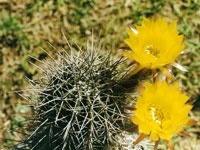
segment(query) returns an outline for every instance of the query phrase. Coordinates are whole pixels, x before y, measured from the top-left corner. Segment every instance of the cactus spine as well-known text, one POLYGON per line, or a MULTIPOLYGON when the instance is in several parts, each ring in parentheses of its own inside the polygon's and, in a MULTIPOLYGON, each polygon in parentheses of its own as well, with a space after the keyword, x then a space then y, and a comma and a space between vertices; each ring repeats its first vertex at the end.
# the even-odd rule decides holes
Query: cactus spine
POLYGON ((99 45, 94 43, 93 38, 91 44, 87 44, 86 50, 75 51, 69 44, 71 50, 70 54, 65 51, 57 54, 58 59, 49 62, 45 62, 44 72, 44 76, 38 79, 39 92, 37 94, 37 101, 34 107, 34 113, 35 111, 32 133, 20 144, 15 149, 51 150, 99 150, 111 143, 115 142, 115 134, 120 132, 123 125, 123 114, 122 103, 125 99, 125 96, 119 83, 121 82, 123 74, 119 72, 117 68, 121 61, 120 59, 114 62, 111 59, 111 55, 108 51, 106 55, 101 55, 99 45))

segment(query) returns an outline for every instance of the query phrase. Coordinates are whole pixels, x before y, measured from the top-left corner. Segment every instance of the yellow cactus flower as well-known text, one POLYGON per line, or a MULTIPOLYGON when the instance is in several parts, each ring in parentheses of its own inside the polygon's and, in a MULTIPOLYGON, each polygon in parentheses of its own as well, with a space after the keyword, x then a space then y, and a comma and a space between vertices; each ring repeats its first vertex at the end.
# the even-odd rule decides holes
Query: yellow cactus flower
POLYGON ((156 81, 155 84, 150 84, 152 83, 145 82, 145 90, 141 90, 141 86, 140 88, 141 94, 136 103, 136 108, 132 112, 136 115, 131 117, 131 121, 138 126, 139 132, 142 133, 135 143, 136 144, 140 142, 144 138, 149 134, 151 140, 156 142, 155 147, 156 148, 158 144, 160 139, 165 139, 170 146, 169 141, 175 133, 179 133, 186 134, 183 130, 184 126, 193 124, 195 121, 189 119, 188 114, 192 107, 192 105, 186 102, 188 101, 189 97, 183 94, 179 89, 178 83, 174 83, 170 88, 165 80, 161 83, 158 81, 156 81))
POLYGON ((176 27, 177 21, 175 20, 168 24, 164 18, 159 19, 157 20, 155 16, 154 16, 152 20, 148 19, 144 17, 143 22, 141 26, 136 26, 136 30, 132 28, 127 30, 129 37, 128 39, 125 39, 125 41, 131 49, 133 51, 129 52, 124 52, 122 55, 135 61, 140 64, 134 70, 129 73, 129 76, 134 74, 144 68, 154 70, 158 69, 162 71, 165 75, 169 76, 170 74, 166 68, 166 65, 171 64, 176 67, 185 71, 185 69, 181 66, 175 63, 174 62, 177 57, 178 57, 185 47, 186 46, 182 44, 184 36, 179 34, 176 27))

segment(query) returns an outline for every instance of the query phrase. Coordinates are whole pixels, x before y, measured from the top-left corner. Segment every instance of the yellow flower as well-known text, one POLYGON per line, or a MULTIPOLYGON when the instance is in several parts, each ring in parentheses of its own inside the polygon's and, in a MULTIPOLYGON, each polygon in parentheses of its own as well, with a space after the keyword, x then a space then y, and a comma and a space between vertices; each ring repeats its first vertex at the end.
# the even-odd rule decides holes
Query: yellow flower
POLYGON ((122 55, 128 58, 133 59, 140 64, 139 65, 139 66, 130 73, 129 76, 134 74, 141 70, 141 69, 145 68, 153 70, 155 69, 159 69, 166 74, 168 74, 166 68, 164 67, 168 64, 172 64, 180 69, 182 68, 181 66, 175 63, 174 62, 174 61, 185 47, 182 43, 184 36, 179 34, 176 27, 177 21, 175 20, 168 24, 164 18, 163 18, 156 20, 156 19, 155 15, 152 20, 148 19, 144 17, 143 22, 141 26, 136 26, 136 30, 132 28, 127 30, 129 37, 128 39, 125 39, 125 41, 129 46, 131 48, 132 52, 124 52, 122 55))
MULTIPOLYGON (((192 107, 191 104, 186 104, 189 97, 183 94, 179 89, 178 83, 173 84, 170 88, 165 80, 161 83, 157 80, 154 85, 147 82, 145 82, 145 89, 137 100, 136 107, 133 111, 135 115, 131 117, 131 121, 138 126, 139 130, 142 134, 135 143, 135 144, 139 143, 142 139, 148 135, 150 135, 150 139, 157 142, 156 148, 160 139, 165 139, 163 140, 169 141, 175 133, 179 133, 183 130, 184 126, 194 123, 194 121, 189 119, 188 114, 192 107)), ((181 133, 185 133, 184 131, 181 133)))

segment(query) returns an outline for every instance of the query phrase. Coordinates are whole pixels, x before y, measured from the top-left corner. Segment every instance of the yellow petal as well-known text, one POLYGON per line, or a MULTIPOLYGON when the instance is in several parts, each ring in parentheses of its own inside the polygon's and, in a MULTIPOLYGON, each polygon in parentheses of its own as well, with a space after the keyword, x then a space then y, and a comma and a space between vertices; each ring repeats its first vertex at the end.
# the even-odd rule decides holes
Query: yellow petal
POLYGON ((130 52, 125 52, 121 55, 123 56, 131 59, 134 59, 134 53, 130 52))
POLYGON ((152 132, 151 131, 150 138, 152 141, 158 141, 159 139, 159 137, 156 133, 152 132))
POLYGON ((131 71, 127 76, 128 77, 129 77, 135 74, 144 68, 143 66, 139 65, 131 71))
POLYGON ((160 69, 163 74, 167 77, 172 80, 174 79, 174 77, 171 71, 170 72, 167 68, 163 67, 158 68, 160 69))
POLYGON ((196 124, 198 122, 192 119, 191 119, 187 122, 186 126, 191 126, 196 124))
POLYGON ((136 124, 136 125, 141 123, 141 121, 136 117, 131 116, 130 118, 133 123, 136 124))

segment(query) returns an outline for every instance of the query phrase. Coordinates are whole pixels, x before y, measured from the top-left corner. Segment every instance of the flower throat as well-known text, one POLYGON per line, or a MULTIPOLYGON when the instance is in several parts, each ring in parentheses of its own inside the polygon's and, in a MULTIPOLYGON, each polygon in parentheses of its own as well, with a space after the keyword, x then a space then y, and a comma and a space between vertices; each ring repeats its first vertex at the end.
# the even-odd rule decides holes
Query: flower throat
POLYGON ((155 105, 151 105, 148 110, 149 110, 150 116, 152 117, 149 117, 153 120, 162 128, 162 122, 168 119, 169 119, 168 113, 162 109, 155 107, 155 105))
POLYGON ((149 45, 145 47, 144 51, 146 54, 150 54, 153 55, 154 58, 157 59, 159 58, 159 52, 160 54, 159 50, 155 49, 152 45, 149 45))

